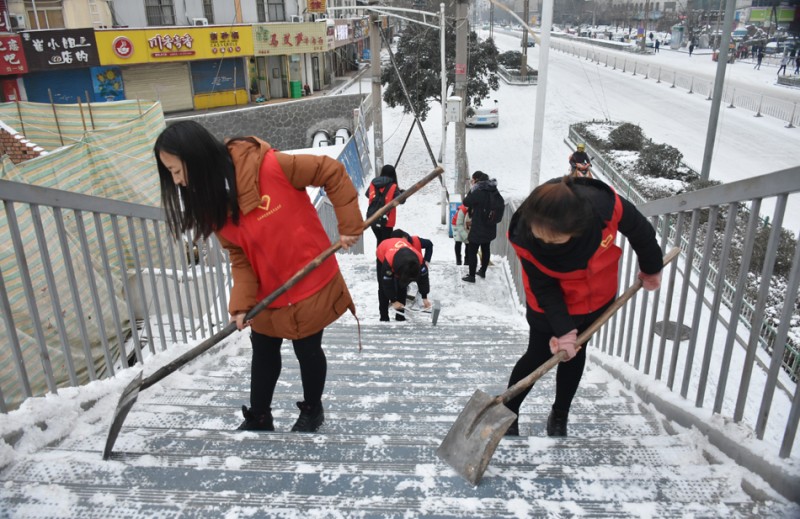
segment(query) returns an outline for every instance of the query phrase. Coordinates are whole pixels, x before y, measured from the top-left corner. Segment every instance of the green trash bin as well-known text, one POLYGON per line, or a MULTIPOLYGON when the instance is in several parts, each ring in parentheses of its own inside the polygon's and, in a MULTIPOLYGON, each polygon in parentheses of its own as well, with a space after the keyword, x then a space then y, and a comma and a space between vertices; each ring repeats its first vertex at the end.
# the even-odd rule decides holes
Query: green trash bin
POLYGON ((290 98, 302 98, 302 85, 300 81, 290 81, 290 98))

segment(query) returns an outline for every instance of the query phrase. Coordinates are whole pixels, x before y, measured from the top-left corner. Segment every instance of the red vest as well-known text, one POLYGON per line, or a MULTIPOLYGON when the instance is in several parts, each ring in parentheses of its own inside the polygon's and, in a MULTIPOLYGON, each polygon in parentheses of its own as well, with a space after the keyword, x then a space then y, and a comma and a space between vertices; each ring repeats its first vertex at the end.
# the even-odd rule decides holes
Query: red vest
POLYGON ((393 266, 394 257, 398 250, 405 248, 407 248, 416 254, 421 264, 423 264, 423 257, 420 251, 416 250, 408 241, 402 238, 390 238, 381 242, 376 249, 376 253, 377 259, 381 262, 387 261, 392 268, 393 266))
MULTIPOLYGON (((258 207, 247 214, 240 214, 239 224, 235 225, 229 220, 219 232, 221 236, 242 248, 257 278, 259 286, 257 296, 259 301, 277 289, 300 269, 308 264, 329 247, 331 243, 305 190, 297 190, 287 179, 274 154, 274 150, 270 150, 265 156, 259 171, 259 186, 262 202, 258 207)), ((302 300, 316 293, 330 281, 339 270, 335 256, 331 256, 271 304, 268 308, 280 308, 302 300)))
MULTIPOLYGON (((394 199, 397 187, 396 183, 389 184, 389 186, 384 198, 386 204, 390 203, 394 199)), ((387 222, 386 227, 394 227, 396 222, 396 208, 392 208, 387 215, 387 222)), ((370 204, 375 197, 376 191, 374 184, 370 183, 368 190, 368 200, 370 204)), ((384 189, 387 189, 385 186, 384 189)))
MULTIPOLYGON (((601 244, 589 260, 585 269, 563 272, 557 272, 549 269, 543 265, 526 249, 512 243, 518 256, 532 263, 545 274, 558 280, 570 315, 579 315, 588 314, 600 308, 614 298, 617 293, 619 260, 621 256, 621 250, 615 243, 618 225, 622 215, 622 204, 615 192, 615 204, 611 219, 602 230, 601 244)), ((528 305, 536 312, 543 312, 531 288, 527 273, 523 270, 523 280, 528 305)))

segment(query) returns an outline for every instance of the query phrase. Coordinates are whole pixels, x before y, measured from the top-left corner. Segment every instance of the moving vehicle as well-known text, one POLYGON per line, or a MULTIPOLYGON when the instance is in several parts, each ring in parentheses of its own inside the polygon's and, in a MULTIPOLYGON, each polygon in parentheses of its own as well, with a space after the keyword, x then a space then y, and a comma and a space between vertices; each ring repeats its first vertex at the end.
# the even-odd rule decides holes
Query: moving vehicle
POLYGON ((490 126, 495 128, 499 126, 499 108, 498 101, 496 99, 491 106, 468 107, 467 111, 465 123, 467 127, 484 126, 490 126))

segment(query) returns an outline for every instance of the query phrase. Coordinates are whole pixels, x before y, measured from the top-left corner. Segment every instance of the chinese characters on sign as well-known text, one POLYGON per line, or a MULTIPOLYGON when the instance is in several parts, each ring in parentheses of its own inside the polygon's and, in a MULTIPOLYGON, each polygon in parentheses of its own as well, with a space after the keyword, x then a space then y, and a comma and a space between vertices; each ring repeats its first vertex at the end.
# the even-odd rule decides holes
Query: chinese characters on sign
POLYGON ((281 26, 273 23, 270 27, 260 26, 254 32, 254 50, 257 55, 284 55, 311 52, 323 52, 329 48, 326 35, 326 27, 322 24, 316 24, 322 27, 313 27, 309 30, 310 23, 299 29, 296 24, 281 26))
POLYGON ((148 39, 149 49, 157 49, 150 55, 154 57, 181 56, 194 55, 195 51, 191 49, 194 41, 190 34, 178 35, 165 35, 157 34, 153 37, 148 39))
POLYGON ((21 33, 22 43, 29 62, 29 69, 33 71, 40 70, 49 70, 69 68, 80 68, 100 65, 93 31, 89 29, 59 29, 61 30, 26 32, 21 33))
POLYGON ((28 68, 22 48, 19 36, 15 35, 0 35, 0 75, 8 75, 26 73, 28 68))
POLYGON ((240 53, 242 50, 239 44, 239 32, 234 30, 230 32, 224 31, 218 34, 217 32, 210 32, 210 38, 211 52, 214 54, 226 54, 240 53))

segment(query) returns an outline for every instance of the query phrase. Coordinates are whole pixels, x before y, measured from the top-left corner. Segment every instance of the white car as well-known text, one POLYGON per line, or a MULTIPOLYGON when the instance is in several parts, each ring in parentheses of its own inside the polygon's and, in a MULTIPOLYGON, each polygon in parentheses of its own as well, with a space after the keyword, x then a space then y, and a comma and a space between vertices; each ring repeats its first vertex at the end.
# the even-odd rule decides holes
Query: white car
POLYGON ((487 106, 473 107, 471 106, 467 108, 467 114, 465 122, 466 126, 470 127, 481 126, 490 126, 495 128, 499 126, 499 106, 496 99, 491 106, 487 106))

